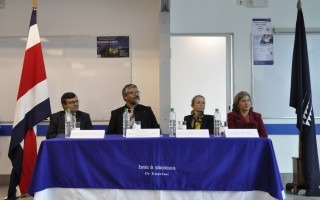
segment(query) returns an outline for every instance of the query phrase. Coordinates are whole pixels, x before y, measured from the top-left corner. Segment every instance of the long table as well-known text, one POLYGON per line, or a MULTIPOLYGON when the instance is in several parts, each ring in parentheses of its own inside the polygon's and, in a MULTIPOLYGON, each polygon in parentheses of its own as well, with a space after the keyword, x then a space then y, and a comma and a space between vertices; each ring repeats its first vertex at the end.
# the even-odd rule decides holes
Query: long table
POLYGON ((283 187, 271 139, 264 138, 171 138, 167 137, 155 138, 125 138, 114 136, 107 136, 103 139, 71 139, 59 138, 42 141, 29 190, 29 194, 34 195, 34 199, 74 199, 136 199, 132 196, 138 195, 140 199, 162 199, 205 199, 214 199, 215 194, 220 199, 260 199, 283 199, 283 187))

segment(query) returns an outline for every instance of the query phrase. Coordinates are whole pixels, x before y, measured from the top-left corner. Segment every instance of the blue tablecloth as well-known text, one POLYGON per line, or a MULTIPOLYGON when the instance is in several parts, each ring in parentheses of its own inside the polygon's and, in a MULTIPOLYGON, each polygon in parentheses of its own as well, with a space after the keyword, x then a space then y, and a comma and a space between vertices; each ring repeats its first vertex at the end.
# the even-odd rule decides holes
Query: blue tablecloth
POLYGON ((159 138, 134 138, 130 139, 119 136, 106 136, 106 139, 67 139, 61 138, 46 140, 41 143, 29 191, 31 195, 47 188, 59 187, 64 188, 101 188, 124 189, 159 190, 201 190, 224 191, 251 191, 256 190, 268 192, 272 196, 281 200, 283 188, 271 140, 264 138, 172 138, 165 137, 159 138))

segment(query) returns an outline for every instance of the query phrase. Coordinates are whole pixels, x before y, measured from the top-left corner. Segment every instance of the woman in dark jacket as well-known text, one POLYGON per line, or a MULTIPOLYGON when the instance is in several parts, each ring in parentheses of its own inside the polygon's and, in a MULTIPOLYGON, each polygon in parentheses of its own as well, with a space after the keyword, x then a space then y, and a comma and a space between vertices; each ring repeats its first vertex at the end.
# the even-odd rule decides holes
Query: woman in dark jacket
POLYGON ((187 129, 208 129, 210 134, 214 133, 213 132, 213 116, 211 115, 206 115, 204 114, 205 104, 205 98, 201 95, 197 95, 192 98, 191 107, 194 109, 191 111, 191 115, 185 116, 183 120, 187 122, 187 129))

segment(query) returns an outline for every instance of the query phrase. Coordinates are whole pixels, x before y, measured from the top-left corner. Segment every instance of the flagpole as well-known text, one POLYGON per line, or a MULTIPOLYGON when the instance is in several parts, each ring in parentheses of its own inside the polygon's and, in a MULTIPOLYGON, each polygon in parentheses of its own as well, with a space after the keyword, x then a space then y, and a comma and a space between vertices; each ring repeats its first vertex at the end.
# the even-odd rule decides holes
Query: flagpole
MULTIPOLYGON (((299 156, 296 164, 300 166, 302 166, 301 163, 303 158, 302 151, 302 134, 300 129, 299 134, 299 145, 298 143, 299 147, 299 156)), ((301 0, 298 0, 297 3, 297 9, 298 11, 303 9, 302 8, 301 0)), ((298 176, 299 177, 303 177, 303 181, 304 179, 303 174, 301 174, 302 172, 302 168, 300 171, 299 169, 298 176)))

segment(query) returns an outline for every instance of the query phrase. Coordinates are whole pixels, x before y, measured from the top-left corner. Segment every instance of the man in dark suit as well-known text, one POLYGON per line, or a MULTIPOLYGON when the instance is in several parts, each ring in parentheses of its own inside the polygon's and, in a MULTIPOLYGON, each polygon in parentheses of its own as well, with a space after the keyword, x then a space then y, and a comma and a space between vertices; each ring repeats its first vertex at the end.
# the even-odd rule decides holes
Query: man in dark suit
POLYGON ((155 116, 151 108, 151 107, 139 104, 140 100, 140 91, 138 91, 138 89, 136 85, 132 84, 128 84, 123 88, 122 93, 123 98, 126 103, 125 105, 111 112, 111 116, 107 132, 109 134, 122 134, 123 132, 123 126, 122 122, 123 122, 122 118, 123 114, 125 108, 129 108, 128 109, 134 119, 131 121, 141 121, 141 128, 159 128, 159 124, 158 124, 155 116))
POLYGON ((90 130, 93 128, 89 114, 78 110, 79 108, 79 102, 78 98, 75 94, 71 92, 66 92, 68 93, 63 94, 61 98, 61 103, 64 110, 53 114, 50 117, 50 123, 47 132, 46 137, 47 139, 54 138, 58 136, 64 136, 65 132, 65 110, 70 108, 70 112, 76 117, 76 122, 80 122, 80 129, 83 130, 90 130))

